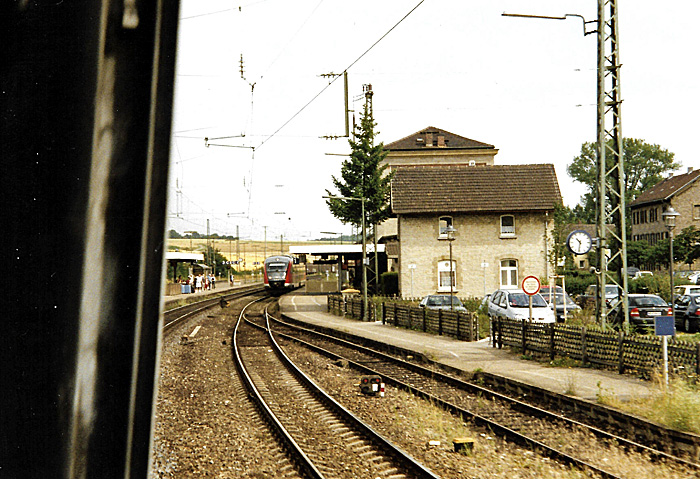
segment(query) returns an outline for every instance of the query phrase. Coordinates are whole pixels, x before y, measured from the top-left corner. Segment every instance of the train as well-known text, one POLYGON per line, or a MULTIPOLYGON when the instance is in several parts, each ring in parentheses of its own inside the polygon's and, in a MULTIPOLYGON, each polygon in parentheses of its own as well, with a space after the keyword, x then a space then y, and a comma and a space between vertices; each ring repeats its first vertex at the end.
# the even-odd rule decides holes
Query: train
POLYGON ((281 293, 295 288, 304 286, 306 279, 306 265, 297 257, 289 255, 276 255, 265 258, 264 265, 264 286, 272 292, 281 293))

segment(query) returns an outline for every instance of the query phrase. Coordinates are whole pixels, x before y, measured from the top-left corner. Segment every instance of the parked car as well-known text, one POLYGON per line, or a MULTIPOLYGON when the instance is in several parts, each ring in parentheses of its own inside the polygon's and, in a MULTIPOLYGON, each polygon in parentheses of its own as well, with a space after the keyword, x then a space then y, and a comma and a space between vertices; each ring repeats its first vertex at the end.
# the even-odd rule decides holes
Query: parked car
POLYGON ((680 297, 680 296, 692 294, 700 294, 700 285, 687 284, 685 285, 678 285, 674 287, 674 298, 680 297))
MULTIPOLYGON (((657 295, 649 294, 628 294, 629 308, 629 315, 630 325, 636 329, 647 332, 653 331, 654 325, 654 318, 660 316, 672 316, 672 310, 667 302, 657 295)), ((621 327, 624 322, 624 314, 622 306, 622 301, 616 300, 611 303, 611 307, 608 313, 608 319, 611 325, 617 328, 621 327)))
POLYGON ((419 304, 419 307, 428 309, 439 310, 450 310, 463 312, 467 312, 467 311, 460 299, 454 296, 442 294, 427 295, 419 304), (449 305, 452 301, 452 307, 449 305))
POLYGON ((653 276, 653 272, 649 271, 637 271, 633 277, 631 278, 634 280, 640 279, 640 278, 644 277, 653 276))
POLYGON ((627 269, 627 274, 630 279, 635 277, 636 273, 640 271, 640 269, 636 267, 632 266, 629 266, 627 269))
POLYGON ((676 328, 684 331, 690 333, 698 332, 700 323, 700 291, 697 293, 683 295, 676 299, 675 305, 675 314, 676 328))
MULTIPOLYGON (((490 298, 488 305, 488 314, 490 318, 500 318, 521 320, 529 318, 529 299, 527 294, 522 290, 507 290, 501 289, 493 293, 490 298)), ((537 322, 548 323, 555 323, 555 318, 554 313, 540 293, 532 295, 532 320, 537 322)))
MULTIPOLYGON (((583 295, 577 296, 577 302, 582 308, 588 306, 595 306, 596 302, 597 285, 593 284, 588 286, 583 295)), ((611 284, 605 284, 605 292, 606 304, 610 305, 611 301, 618 298, 621 290, 617 285, 611 284)))
POLYGON ((554 292, 559 293, 563 293, 563 291, 562 287, 557 285, 553 287, 548 285, 542 285, 539 292, 547 301, 549 296, 551 292, 553 294, 554 292))
POLYGON ((565 308, 567 316, 569 316, 575 311, 581 309, 568 294, 562 292, 558 292, 551 295, 542 295, 545 300, 549 305, 552 308, 556 307, 556 318, 557 322, 564 322, 565 319, 564 314, 565 308))
POLYGON ((688 280, 692 283, 696 284, 700 284, 700 272, 696 272, 693 274, 688 276, 688 280))

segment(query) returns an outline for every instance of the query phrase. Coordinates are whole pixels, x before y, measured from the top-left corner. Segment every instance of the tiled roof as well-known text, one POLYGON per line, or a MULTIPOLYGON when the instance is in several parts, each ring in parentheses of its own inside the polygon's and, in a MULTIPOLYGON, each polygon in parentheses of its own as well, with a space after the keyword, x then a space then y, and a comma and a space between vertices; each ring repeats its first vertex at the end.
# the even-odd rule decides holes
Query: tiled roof
POLYGON ((469 212, 505 212, 542 210, 553 210, 555 205, 562 201, 554 167, 550 164, 533 164, 529 165, 502 165, 476 166, 456 165, 434 166, 407 166, 397 167, 392 182, 392 209, 395 214, 469 212))
POLYGON ((597 224, 581 223, 577 223, 575 224, 571 224, 567 225, 564 229, 567 235, 574 231, 581 230, 586 231, 592 238, 597 236, 597 224))
POLYGON ((405 150, 420 150, 434 148, 459 149, 494 149, 493 145, 488 144, 469 139, 434 127, 430 126, 422 130, 414 133, 406 137, 388 144, 384 145, 384 150, 390 151, 405 150))
POLYGON ((675 175, 661 181, 651 188, 641 193, 630 205, 632 207, 639 206, 643 204, 661 201, 668 199, 695 181, 700 177, 700 170, 696 170, 680 175, 675 175))

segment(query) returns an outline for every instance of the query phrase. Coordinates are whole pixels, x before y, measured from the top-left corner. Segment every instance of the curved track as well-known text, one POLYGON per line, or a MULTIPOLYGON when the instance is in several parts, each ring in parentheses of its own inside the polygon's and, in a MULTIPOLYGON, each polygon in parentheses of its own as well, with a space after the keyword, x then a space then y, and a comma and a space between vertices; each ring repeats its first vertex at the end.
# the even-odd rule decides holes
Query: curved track
POLYGON ((234 337, 235 352, 241 374, 246 379, 247 387, 266 416, 268 422, 278 430, 277 435, 284 444, 287 451, 295 456, 293 460, 303 477, 327 477, 348 478, 365 477, 414 478, 437 478, 434 474, 378 434, 322 391, 289 360, 267 329, 266 315, 258 307, 258 313, 248 312, 244 321, 239 320, 234 337))
POLYGON ((377 374, 383 377, 386 383, 407 390, 436 403, 456 414, 471 418, 474 423, 487 428, 509 440, 533 449, 556 460, 590 472, 600 477, 611 478, 622 477, 611 471, 610 465, 595 463, 595 455, 575 445, 590 444, 590 437, 595 436, 600 448, 614 448, 637 451, 654 463, 662 462, 687 471, 689 475, 698 474, 700 466, 684 459, 616 435, 595 427, 540 408, 475 384, 369 349, 361 345, 352 343, 283 322, 275 319, 275 334, 288 339, 305 342, 308 346, 329 357, 346 360, 356 368, 368 374, 377 374))

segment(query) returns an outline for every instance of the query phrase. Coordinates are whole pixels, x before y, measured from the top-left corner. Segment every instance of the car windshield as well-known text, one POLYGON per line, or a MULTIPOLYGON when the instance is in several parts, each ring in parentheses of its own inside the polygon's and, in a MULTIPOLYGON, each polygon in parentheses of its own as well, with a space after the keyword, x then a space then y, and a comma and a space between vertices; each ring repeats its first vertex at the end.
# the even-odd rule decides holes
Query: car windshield
POLYGON ((666 302, 661 298, 657 296, 643 296, 641 297, 633 297, 629 300, 630 305, 641 307, 668 306, 666 302))
MULTIPOLYGON (((425 303, 429 306, 449 306, 451 297, 447 295, 441 296, 430 296, 425 303)), ((455 306, 463 306, 459 298, 452 296, 452 304, 455 306)))
MULTIPOLYGON (((524 293, 509 293, 509 302, 511 307, 529 307, 529 301, 528 296, 524 293)), ((541 295, 537 294, 532 296, 532 303, 533 307, 548 307, 541 295)))
POLYGON ((617 295, 618 293, 618 291, 617 286, 613 285, 606 285, 605 289, 606 295, 617 295))
MULTIPOLYGON (((563 304, 564 300, 564 294, 560 293, 556 295, 556 304, 558 305, 563 304)), ((575 303, 570 296, 566 295, 566 304, 569 305, 575 305, 575 303)))

